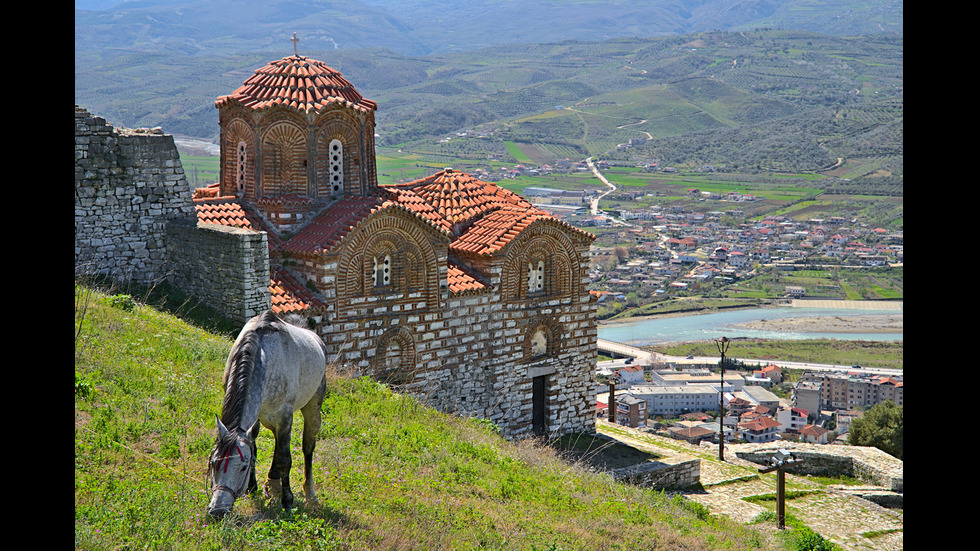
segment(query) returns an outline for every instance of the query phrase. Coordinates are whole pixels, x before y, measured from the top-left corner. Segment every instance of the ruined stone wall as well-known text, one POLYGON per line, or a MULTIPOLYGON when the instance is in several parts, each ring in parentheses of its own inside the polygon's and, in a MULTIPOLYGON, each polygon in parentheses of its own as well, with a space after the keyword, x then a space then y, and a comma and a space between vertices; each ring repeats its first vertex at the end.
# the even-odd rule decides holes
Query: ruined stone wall
POLYGON ((853 446, 833 446, 795 442, 775 442, 763 444, 740 444, 732 448, 737 457, 762 465, 766 464, 771 456, 780 449, 787 449, 805 461, 802 465, 786 470, 793 474, 803 474, 833 476, 847 475, 899 493, 903 492, 903 461, 873 447, 853 446))
POLYGON ((193 219, 192 189, 185 177, 173 139, 157 130, 116 130, 102 119, 77 106, 75 113, 75 275, 95 275, 147 285, 165 280, 168 269, 166 241, 166 225, 173 219, 193 219))
POLYGON ((150 286, 166 281, 201 300, 230 319, 243 322, 269 307, 269 259, 266 233, 197 224, 192 189, 186 179, 173 138, 157 129, 117 130, 99 117, 76 105, 75 113, 75 276, 98 276, 117 281, 150 286))

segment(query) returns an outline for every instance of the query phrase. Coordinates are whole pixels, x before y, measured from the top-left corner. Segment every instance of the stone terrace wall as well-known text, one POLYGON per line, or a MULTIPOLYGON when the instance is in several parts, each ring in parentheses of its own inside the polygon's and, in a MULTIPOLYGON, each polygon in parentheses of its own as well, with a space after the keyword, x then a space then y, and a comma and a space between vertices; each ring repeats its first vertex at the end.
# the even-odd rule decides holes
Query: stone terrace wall
POLYGON ((166 225, 173 219, 193 219, 192 190, 185 177, 172 136, 164 135, 160 130, 116 130, 102 119, 77 106, 75 113, 75 275, 97 275, 121 281, 130 281, 146 285, 162 281, 167 273, 166 225))
POLYGON ((733 447, 737 457, 763 465, 778 449, 787 449, 806 461, 802 465, 788 470, 792 474, 828 475, 830 476, 843 475, 851 476, 898 493, 903 493, 903 461, 887 454, 875 448, 854 446, 833 446, 788 442, 778 442, 763 444, 740 444, 733 447))
POLYGON ((691 459, 673 462, 667 462, 653 461, 615 470, 612 474, 616 480, 642 487, 647 487, 660 490, 688 488, 700 483, 700 459, 691 459))

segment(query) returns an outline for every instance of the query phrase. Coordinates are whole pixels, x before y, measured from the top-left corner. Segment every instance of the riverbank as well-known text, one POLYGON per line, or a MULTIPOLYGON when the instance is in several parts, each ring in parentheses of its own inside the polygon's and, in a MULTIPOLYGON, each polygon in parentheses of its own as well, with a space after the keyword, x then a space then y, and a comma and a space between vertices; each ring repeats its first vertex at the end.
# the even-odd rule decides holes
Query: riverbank
POLYGON ((743 329, 780 332, 805 333, 903 333, 903 314, 899 313, 889 314, 865 314, 850 316, 821 316, 800 318, 764 319, 750 322, 734 323, 732 327, 743 329))
POLYGON ((813 333, 903 333, 903 301, 859 301, 794 299, 790 303, 776 304, 761 304, 757 303, 720 308, 695 308, 664 313, 635 316, 610 320, 599 320, 599 325, 606 327, 624 326, 639 323, 644 321, 715 314, 726 311, 792 307, 802 309, 809 308, 855 310, 872 310, 888 312, 876 314, 860 314, 841 316, 810 316, 799 318, 763 319, 758 321, 733 324, 733 327, 756 330, 813 333))

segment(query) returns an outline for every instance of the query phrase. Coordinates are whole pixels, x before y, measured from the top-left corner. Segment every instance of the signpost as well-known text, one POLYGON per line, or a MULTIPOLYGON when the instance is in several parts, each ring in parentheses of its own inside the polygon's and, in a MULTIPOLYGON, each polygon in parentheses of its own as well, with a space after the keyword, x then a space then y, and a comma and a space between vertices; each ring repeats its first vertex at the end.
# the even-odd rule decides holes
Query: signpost
POLYGON ((785 529, 785 470, 794 466, 802 464, 804 460, 798 458, 792 453, 784 449, 781 449, 769 459, 769 466, 758 469, 759 473, 777 472, 777 515, 778 529, 785 529))

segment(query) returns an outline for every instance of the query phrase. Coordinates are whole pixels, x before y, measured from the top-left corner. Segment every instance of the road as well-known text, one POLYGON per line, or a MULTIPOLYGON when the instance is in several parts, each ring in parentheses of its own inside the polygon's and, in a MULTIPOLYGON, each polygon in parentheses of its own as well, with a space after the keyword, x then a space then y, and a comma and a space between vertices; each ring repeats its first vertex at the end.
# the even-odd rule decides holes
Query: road
MULTIPOLYGON (((671 356, 650 352, 625 344, 599 339, 599 347, 601 351, 614 352, 621 355, 628 355, 635 358, 635 365, 647 365, 654 361, 661 362, 669 362, 681 365, 687 364, 718 365, 721 356, 699 356, 689 357, 671 356)), ((772 363, 788 369, 803 369, 817 371, 852 372, 852 371, 870 374, 892 376, 903 376, 904 372, 900 369, 869 367, 855 368, 849 365, 841 365, 761 359, 738 358, 742 363, 766 365, 772 363)), ((617 369, 627 366, 625 358, 598 363, 598 369, 617 369)))
POLYGON ((591 212, 594 216, 598 214, 598 204, 600 199, 616 190, 616 187, 598 170, 593 161, 593 157, 588 157, 586 160, 588 166, 595 176, 606 185, 610 189, 594 197, 591 202, 591 212))

